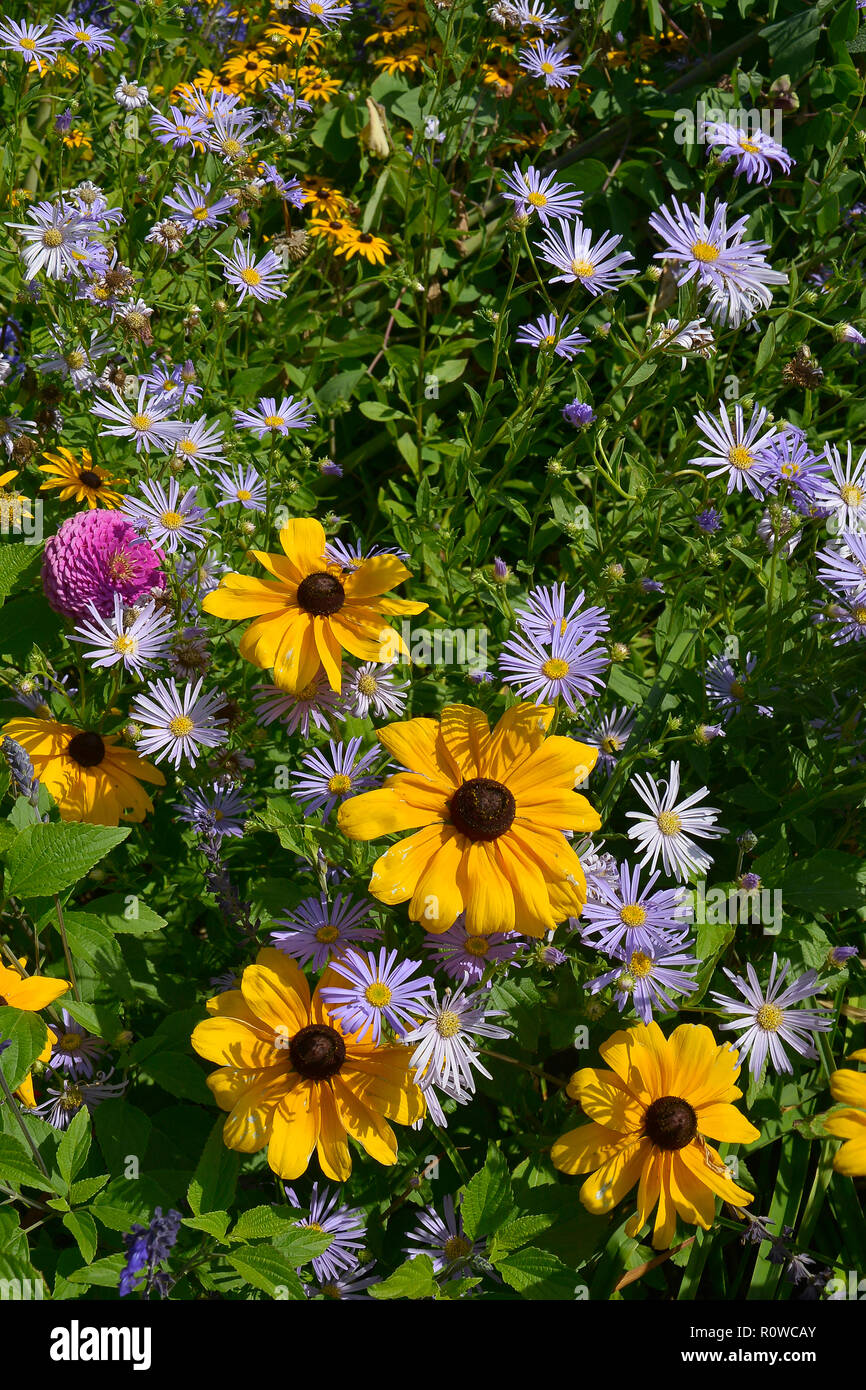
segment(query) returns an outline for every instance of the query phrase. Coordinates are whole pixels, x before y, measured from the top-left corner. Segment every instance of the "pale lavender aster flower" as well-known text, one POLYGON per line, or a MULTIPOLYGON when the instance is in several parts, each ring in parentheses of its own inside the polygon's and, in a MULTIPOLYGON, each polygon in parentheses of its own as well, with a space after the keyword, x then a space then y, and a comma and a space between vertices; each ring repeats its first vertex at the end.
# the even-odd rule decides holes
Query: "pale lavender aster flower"
MULTIPOLYGON (((223 430, 215 423, 208 423, 207 418, 203 416, 194 422, 184 422, 174 443, 174 454, 179 460, 190 465, 197 477, 202 464, 224 463, 223 430)), ((179 386, 180 395, 183 391, 179 386)))
POLYGON ((6 18, 0 25, 0 47, 21 56, 27 62, 34 62, 40 74, 43 70, 43 62, 52 62, 62 41, 56 30, 49 30, 47 25, 32 24, 25 20, 19 22, 6 18))
POLYGON ((157 680, 136 696, 130 709, 130 718, 143 729, 136 746, 142 753, 159 761, 167 759, 176 770, 185 757, 194 766, 202 748, 214 748, 226 742, 226 720, 222 712, 225 706, 225 694, 220 690, 202 693, 203 678, 179 690, 176 679, 157 680))
POLYGON ((308 814, 321 810, 324 821, 328 819, 335 806, 349 797, 375 786, 375 778, 368 776, 368 771, 378 758, 379 750, 374 749, 360 755, 361 737, 355 737, 346 742, 330 740, 328 746, 329 757, 323 749, 315 749, 301 760, 303 771, 295 776, 292 791, 293 797, 300 802, 308 814))
POLYGON ((246 296, 250 295, 259 302, 266 302, 285 297, 285 291, 280 287, 283 282, 283 268, 279 258, 271 251, 267 251, 258 261, 251 251, 248 237, 246 247, 240 239, 236 237, 230 257, 217 250, 216 254, 223 264, 225 280, 239 291, 238 303, 243 303, 246 296))
POLYGON ((225 225, 226 220, 223 214, 236 204, 237 198, 232 194, 217 196, 210 200, 208 196, 211 188, 210 182, 200 183, 197 177, 192 184, 175 186, 172 195, 163 197, 163 202, 174 210, 175 217, 189 232, 202 227, 212 228, 225 225))
POLYGON ((64 1071, 71 1080, 91 1080, 94 1074, 94 1063, 105 1050, 106 1044, 102 1039, 92 1034, 81 1024, 74 1019, 67 1009, 60 1006, 60 1022, 53 1024, 52 1030, 56 1035, 56 1040, 52 1045, 51 1055, 46 1064, 47 1069, 64 1071))
POLYGON ((212 478, 217 491, 217 507, 239 504, 246 510, 262 512, 266 510, 266 484, 253 466, 236 465, 233 472, 217 471, 212 478))
POLYGON ((204 545, 209 531, 203 524, 207 511, 196 504, 197 488, 192 485, 181 497, 178 478, 170 478, 167 488, 156 481, 144 481, 139 485, 142 496, 128 495, 121 510, 138 532, 146 537, 151 544, 163 548, 170 554, 187 545, 198 547, 204 545))
POLYGON ((587 901, 579 928, 584 943, 611 956, 621 951, 630 956, 633 951, 649 952, 661 943, 668 943, 692 915, 685 888, 654 889, 659 877, 659 873, 652 873, 642 887, 640 882, 641 868, 623 864, 612 873, 594 876, 594 894, 587 901))
POLYGON ((450 978, 457 980, 465 979, 471 984, 479 984, 490 965, 511 962, 522 950, 523 944, 515 934, 498 932, 485 935, 470 935, 465 929, 465 914, 461 913, 451 928, 445 933, 426 934, 422 946, 431 955, 434 966, 450 978))
POLYGON ((561 272, 552 278, 550 284, 579 282, 593 296, 616 288, 634 273, 622 267, 635 258, 628 252, 613 254, 622 239, 622 235, 604 234, 594 244, 592 231, 578 219, 573 224, 558 218, 558 232, 548 229, 547 235, 538 245, 539 256, 561 272))
POLYGON ((278 433, 284 436, 291 430, 308 428, 314 421, 314 416, 308 401, 303 398, 295 400, 294 396, 283 397, 278 406, 275 398, 260 398, 257 407, 248 411, 239 410, 234 413, 235 426, 252 430, 260 440, 268 433, 278 433))
POLYGON ((742 1000, 713 991, 710 997, 733 1019, 718 1025, 722 1031, 734 1030, 738 1034, 736 1046, 742 1062, 749 1058, 752 1077, 759 1078, 768 1059, 777 1073, 790 1073, 794 1070, 784 1047, 791 1047, 800 1056, 813 1061, 818 1056, 813 1040, 814 1033, 829 1031, 833 1026, 833 1020, 813 1010, 792 1007, 816 993, 817 971, 812 969, 792 981, 787 988, 783 987, 791 969, 790 962, 785 962, 780 970, 775 951, 767 985, 762 987, 753 965, 746 963, 746 980, 723 967, 723 972, 742 996, 742 1000))
POLYGON ((854 461, 852 443, 848 441, 846 447, 846 459, 844 463, 837 445, 827 443, 824 453, 830 476, 818 480, 814 495, 816 503, 836 518, 839 526, 853 531, 866 529, 866 448, 862 451, 858 459, 854 461))
POLYGON ((737 161, 734 170, 735 175, 744 174, 749 183, 756 181, 770 183, 773 177, 773 164, 778 165, 783 174, 788 174, 795 162, 784 147, 757 127, 746 131, 730 122, 704 122, 703 135, 710 148, 721 162, 726 163, 733 159, 737 161))
POLYGON ((525 606, 517 609, 515 614, 519 626, 527 633, 541 640, 548 639, 552 628, 562 633, 574 632, 581 638, 590 637, 596 640, 609 629, 609 621, 605 609, 595 606, 584 607, 584 591, 580 591, 570 606, 566 608, 565 584, 555 584, 547 588, 539 586, 530 591, 524 602, 525 606))
POLYGON ((515 343, 523 345, 532 346, 539 350, 546 348, 552 348, 555 355, 570 361, 591 341, 576 329, 567 332, 568 316, 563 317, 561 321, 554 314, 542 315, 535 320, 524 324, 515 335, 515 343))
POLYGON ((535 211, 543 225, 547 226, 552 216, 564 219, 579 216, 582 209, 582 198, 573 187, 555 182, 555 172, 544 176, 531 165, 524 174, 516 162, 514 168, 502 176, 503 196, 513 202, 515 214, 522 217, 535 211))
POLYGON ((115 40, 109 29, 94 23, 78 19, 57 17, 53 37, 62 42, 69 42, 75 47, 83 47, 90 58, 115 49, 115 40))
POLYGON ((250 803, 239 790, 228 783, 218 783, 211 789, 199 789, 188 787, 183 789, 180 803, 175 803, 179 819, 185 821, 199 835, 203 834, 220 839, 227 837, 243 837, 245 823, 251 812, 250 803))
POLYGON ((660 857, 668 876, 689 878, 693 873, 705 873, 712 865, 712 857, 696 843, 701 839, 717 839, 727 831, 716 823, 718 809, 699 804, 708 791, 706 786, 679 802, 680 782, 679 762, 671 762, 669 780, 637 776, 633 778, 635 788, 651 813, 627 812, 626 817, 636 822, 628 831, 628 838, 635 841, 642 856, 640 866, 654 869, 660 857))
POLYGON ((767 409, 755 406, 748 424, 745 423, 742 405, 735 405, 733 421, 729 418, 726 403, 719 401, 717 416, 701 411, 694 418, 704 438, 700 441, 710 452, 690 458, 690 466, 707 468, 709 478, 727 474, 727 492, 741 491, 744 486, 758 499, 765 494, 768 469, 768 448, 778 436, 774 425, 762 430, 768 415, 767 409))
POLYGON ((67 640, 81 643, 85 648, 83 655, 95 669, 112 667, 118 663, 139 678, 146 668, 159 664, 166 656, 173 619, 171 614, 157 608, 153 602, 126 608, 122 596, 115 591, 113 598, 114 610, 110 617, 103 617, 92 602, 88 605, 92 617, 80 621, 67 640))
POLYGON ((120 1098, 127 1090, 128 1082, 111 1083, 110 1078, 114 1073, 112 1069, 108 1074, 98 1073, 94 1080, 62 1080, 59 1086, 47 1085, 47 1098, 28 1112, 41 1116, 55 1129, 66 1130, 82 1108, 86 1108, 91 1114, 104 1100, 120 1098))
POLYGON ((379 718, 390 718, 402 714, 406 704, 409 682, 400 682, 396 678, 393 664, 380 664, 369 662, 353 672, 343 686, 344 699, 346 712, 358 718, 365 718, 372 712, 379 718))
POLYGON ((546 45, 539 40, 528 47, 520 50, 518 57, 519 66, 531 75, 543 79, 547 88, 568 89, 572 84, 568 79, 578 76, 582 70, 580 64, 572 64, 567 61, 571 55, 566 51, 559 50, 553 45, 546 45))
POLYGON ((203 143, 208 137, 208 123, 201 115, 194 113, 186 113, 176 106, 170 106, 170 114, 167 118, 154 107, 150 119, 150 126, 160 144, 171 146, 174 150, 179 150, 198 141, 203 143))
MULTIPOLYGON (((314 1276, 321 1282, 340 1278, 343 1272, 354 1269, 358 1264, 359 1252, 365 1247, 366 1217, 361 1209, 341 1205, 342 1190, 323 1185, 320 1192, 318 1181, 313 1181, 309 1204, 309 1217, 298 1221, 298 1225, 332 1237, 331 1243, 326 1251, 312 1259, 311 1264, 314 1276)), ((298 1210, 305 1206, 289 1184, 284 1184, 285 1193, 291 1205, 298 1210)))
POLYGON ((417 1225, 406 1237, 411 1243, 405 1246, 403 1253, 409 1258, 425 1255, 432 1259, 435 1273, 445 1272, 449 1278, 457 1277, 470 1266, 473 1258, 484 1254, 486 1246, 483 1240, 472 1241, 465 1234, 462 1218, 456 1209, 453 1196, 449 1194, 443 1198, 441 1217, 431 1204, 419 1212, 417 1225))
POLYGON ((652 1020, 654 1011, 664 1012, 676 1010, 678 1006, 673 996, 686 996, 696 989, 697 959, 691 951, 682 949, 688 937, 688 929, 663 941, 652 941, 644 950, 615 948, 608 953, 620 964, 587 983, 585 987, 590 994, 595 994, 612 985, 620 1013, 631 1003, 637 1015, 648 1025, 652 1020))
POLYGON ((167 418, 172 408, 171 403, 147 397, 147 386, 141 383, 137 401, 134 406, 127 402, 115 386, 110 387, 114 403, 98 398, 91 407, 92 414, 110 423, 99 431, 100 435, 135 440, 136 454, 143 450, 148 453, 152 447, 168 453, 186 428, 184 422, 167 418))
POLYGON ((266 726, 280 719, 290 734, 299 733, 305 739, 309 738, 310 726, 327 731, 334 731, 344 713, 342 695, 333 691, 323 673, 319 673, 304 689, 296 693, 290 693, 272 684, 263 685, 253 691, 257 722, 266 726))
POLYGON ((458 1095, 465 1089, 473 1093, 475 1089, 474 1069, 490 1079, 490 1074, 479 1060, 476 1038, 494 1039, 510 1037, 509 1030, 489 1022, 491 1018, 504 1015, 504 1011, 488 1007, 489 988, 468 993, 469 983, 465 979, 454 992, 446 989, 440 1001, 433 985, 422 1004, 418 1026, 404 1035, 404 1042, 415 1045, 410 1062, 417 1083, 425 1093, 432 1086, 447 1087, 452 1084, 458 1095))
POLYGON ((599 750, 598 765, 610 774, 614 769, 619 757, 626 745, 633 729, 636 718, 636 710, 627 708, 620 710, 616 707, 609 713, 604 715, 588 730, 578 731, 576 735, 581 741, 599 750))
POLYGON ((372 1261, 347 1271, 335 1278, 316 1284, 304 1285, 307 1297, 312 1299, 319 1298, 330 1300, 343 1300, 350 1301, 365 1300, 370 1297, 366 1292, 370 1286, 382 1282, 380 1276, 370 1273, 375 1267, 376 1261, 372 1261))
POLYGON ((499 665, 504 680, 523 697, 534 698, 536 704, 544 704, 562 698, 568 709, 574 711, 578 704, 582 705, 604 686, 604 674, 609 664, 609 658, 594 633, 582 634, 575 624, 562 631, 552 626, 545 637, 531 633, 518 634, 503 644, 499 665))

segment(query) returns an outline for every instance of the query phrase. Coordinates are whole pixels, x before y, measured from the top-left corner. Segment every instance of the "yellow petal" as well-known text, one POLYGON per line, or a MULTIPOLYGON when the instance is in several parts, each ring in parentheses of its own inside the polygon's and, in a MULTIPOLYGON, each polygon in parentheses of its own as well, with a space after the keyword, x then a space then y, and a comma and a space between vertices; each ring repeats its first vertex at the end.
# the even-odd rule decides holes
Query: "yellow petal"
POLYGON ((306 1081, 298 1077, 292 1089, 281 1097, 273 1115, 267 1155, 269 1167, 283 1179, 296 1179, 305 1172, 318 1142, 320 1125, 320 1108, 318 1098, 319 1083, 306 1081))

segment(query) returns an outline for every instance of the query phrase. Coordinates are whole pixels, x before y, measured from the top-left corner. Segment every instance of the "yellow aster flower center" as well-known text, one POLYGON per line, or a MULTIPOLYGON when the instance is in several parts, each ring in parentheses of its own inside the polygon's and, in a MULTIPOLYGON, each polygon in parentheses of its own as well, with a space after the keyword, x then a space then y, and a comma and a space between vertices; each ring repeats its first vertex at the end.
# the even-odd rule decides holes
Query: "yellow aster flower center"
POLYGON ((28 51, 33 51, 36 47, 36 43, 32 40, 28 38, 23 38, 19 40, 21 48, 28 51))
POLYGON ((638 980, 646 977, 651 974, 653 967, 653 960, 643 952, 637 951, 632 954, 629 964, 629 970, 632 976, 638 980))
POLYGON ((571 262, 571 267, 572 273, 576 276, 588 277, 592 275, 595 269, 594 265, 591 261, 584 259, 576 259, 571 262))
POLYGON ((542 207, 546 206, 548 200, 545 194, 536 191, 529 194, 527 200, 533 207, 542 207))
POLYGON ((470 1241, 463 1235, 450 1236, 443 1246, 443 1254, 448 1262, 452 1263, 465 1258, 471 1253, 472 1247, 470 1241))
POLYGON ((65 357, 66 365, 72 370, 77 370, 83 368, 86 364, 86 355, 80 350, 71 350, 65 357))
POLYGON ((784 1019, 783 1011, 774 1005, 766 1003, 757 1010, 756 1021, 759 1027, 766 1032, 775 1032, 784 1019))
POLYGON ((375 981, 366 988, 364 994, 365 999, 375 1008, 382 1008, 388 1005, 392 997, 392 991, 387 985, 380 981, 375 981))
POLYGON ((169 510, 162 513, 160 519, 163 525, 169 530, 175 530, 181 527, 184 519, 181 513, 173 510, 169 510))
POLYGON ((861 606, 853 609, 853 616, 856 623, 861 626, 866 625, 866 607, 861 606))
POLYGON ((125 322, 128 327, 133 330, 142 330, 147 324, 147 315, 139 311, 132 311, 125 316, 125 322))
POLYGON ((169 722, 168 729, 175 737, 179 738, 184 737, 191 733, 194 727, 193 721, 187 715, 180 715, 175 717, 169 722))
POLYGON ((542 672, 548 679, 557 680, 563 679, 569 673, 569 664, 561 659, 554 658, 550 658, 542 665, 542 672))
POLYGON ((840 488, 840 496, 842 500, 847 506, 854 507, 859 507, 862 503, 864 499, 864 493, 862 489, 855 484, 845 483, 840 488))
POLYGON ((280 428, 284 423, 284 417, 281 415, 269 415, 264 417, 264 423, 270 428, 280 428))
POLYGON ((238 501, 246 501, 251 499, 252 493, 246 489, 238 489, 236 494, 238 501))
POLYGON ((43 233, 42 240, 43 244, 50 248, 56 248, 63 244, 63 234, 57 228, 49 228, 43 233))
POLYGON ((187 437, 179 441, 177 447, 177 451, 185 454, 189 456, 193 456, 198 452, 198 447, 193 439, 187 437))
POLYGON ((368 697, 372 697, 376 694, 378 687, 376 680, 371 674, 366 673, 358 678, 358 689, 360 693, 368 697))
POLYGON ((206 219, 210 209, 202 204, 192 210, 192 216, 195 220, 202 221, 206 219))
POLYGON ((322 944, 329 944, 338 939, 339 931, 337 927, 329 923, 324 923, 315 933, 315 939, 322 944))
POLYGON ((602 751, 609 754, 614 754, 620 751, 621 745, 619 740, 613 735, 609 735, 602 739, 601 744, 602 751))
POLYGON ((705 263, 711 263, 718 259, 720 252, 716 246, 706 242, 698 241, 692 245, 691 250, 695 259, 705 263))
POLYGON ((460 1018, 458 1014, 453 1011, 447 1010, 443 1010, 437 1016, 435 1023, 436 1030, 440 1037, 445 1038, 449 1038, 453 1037, 459 1033, 461 1029, 460 1018))
POLYGON ((147 414, 134 413, 131 417, 130 422, 134 429, 142 431, 146 431, 150 429, 152 425, 152 417, 147 414))
POLYGON ((113 650, 119 654, 126 655, 135 651, 137 645, 136 641, 127 634, 124 633, 117 636, 112 643, 113 650))
POLYGON ((645 923, 647 916, 646 910, 638 904, 624 904, 620 910, 619 916, 621 921, 627 926, 632 928, 641 926, 645 923))
POLYGON ((178 134, 183 134, 192 137, 192 131, 190 127, 185 125, 178 125, 176 128, 178 134))
POLYGON ((323 1233, 324 1227, 319 1223, 312 1220, 302 1224, 304 1224, 307 1229, 319 1233, 323 1233))
POLYGON ((547 334, 541 341, 546 345, 554 345, 556 341, 556 337, 555 334, 547 334))
POLYGON ((350 777, 344 774, 336 774, 329 779, 328 784, 329 791, 340 794, 348 792, 351 788, 352 782, 350 777))
POLYGON ((781 465, 780 470, 785 477, 796 477, 800 471, 800 466, 796 463, 793 462, 789 463, 784 463, 781 465))
POLYGON ((741 137, 739 141, 740 148, 747 152, 755 154, 759 152, 759 146, 748 140, 743 137, 741 137))
POLYGON ((543 73, 547 75, 553 74, 555 72, 555 68, 553 64, 549 62, 543 62, 540 66, 543 73))
POLYGON ((680 818, 675 812, 667 811, 661 811, 657 817, 657 824, 662 833, 666 836, 673 836, 679 833, 682 828, 682 823, 680 818))
POLYGON ((486 956, 489 950, 489 942, 487 938, 482 936, 474 936, 468 938, 465 944, 464 949, 466 953, 476 957, 486 956))
POLYGON ((246 267, 240 273, 240 277, 247 285, 256 286, 261 282, 261 276, 257 270, 253 267, 246 267))
POLYGON ((744 445, 735 445, 729 450, 728 455, 729 460, 732 466, 745 471, 749 470, 754 462, 754 457, 744 445))
POLYGON ((242 147, 240 142, 230 137, 226 137, 222 142, 221 146, 224 152, 231 157, 242 153, 242 147))

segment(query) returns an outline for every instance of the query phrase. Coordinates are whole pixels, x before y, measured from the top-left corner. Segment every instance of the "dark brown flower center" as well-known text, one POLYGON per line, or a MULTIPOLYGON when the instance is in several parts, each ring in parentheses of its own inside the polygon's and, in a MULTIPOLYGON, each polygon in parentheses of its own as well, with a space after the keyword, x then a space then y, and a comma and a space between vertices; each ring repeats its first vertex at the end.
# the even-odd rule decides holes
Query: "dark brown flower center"
POLYGON ((328 1025, 309 1025, 293 1036, 289 1044, 289 1054, 293 1067, 303 1078, 319 1081, 325 1080, 339 1072, 346 1058, 345 1044, 339 1033, 328 1025))
POLYGON ((698 1126, 696 1112, 688 1102, 679 1097, 667 1096, 654 1101, 647 1109, 644 1121, 644 1130, 647 1136, 654 1145, 666 1151, 676 1151, 686 1146, 696 1137, 698 1126))
POLYGON ((507 787, 497 781, 486 778, 475 778, 464 783, 450 800, 449 807, 452 822, 457 829, 473 841, 492 841, 506 832, 512 825, 516 812, 515 799, 507 787))
POLYGON ((80 483, 86 487, 96 490, 100 488, 103 480, 100 478, 99 474, 92 470, 88 469, 80 470, 79 477, 80 483))
POLYGON ((90 767, 98 765, 103 761, 105 754, 105 745, 101 737, 95 732, 84 731, 77 734, 72 738, 67 746, 66 754, 83 767, 90 767))
POLYGON ((341 609, 345 601, 345 591, 338 578, 326 572, 318 572, 307 576, 299 585, 297 592, 297 600, 300 606, 315 616, 330 616, 341 609))

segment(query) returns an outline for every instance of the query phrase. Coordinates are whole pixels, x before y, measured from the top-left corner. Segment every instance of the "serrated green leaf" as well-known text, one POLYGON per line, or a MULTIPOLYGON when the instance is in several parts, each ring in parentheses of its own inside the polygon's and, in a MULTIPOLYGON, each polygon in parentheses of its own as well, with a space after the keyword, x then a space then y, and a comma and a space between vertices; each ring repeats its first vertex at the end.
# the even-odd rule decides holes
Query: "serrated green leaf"
POLYGON ((370 1295, 378 1300, 388 1300, 400 1298, 417 1299, 435 1298, 437 1289, 432 1260, 425 1254, 406 1261, 387 1279, 370 1287, 370 1295))
POLYGON ((57 822, 30 826, 23 830, 11 847, 6 859, 6 890, 10 895, 24 899, 58 894, 75 883, 130 834, 130 827, 111 827, 69 822, 57 822))

